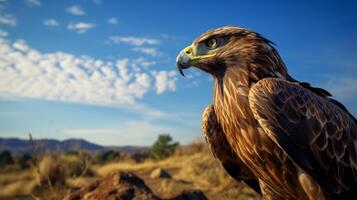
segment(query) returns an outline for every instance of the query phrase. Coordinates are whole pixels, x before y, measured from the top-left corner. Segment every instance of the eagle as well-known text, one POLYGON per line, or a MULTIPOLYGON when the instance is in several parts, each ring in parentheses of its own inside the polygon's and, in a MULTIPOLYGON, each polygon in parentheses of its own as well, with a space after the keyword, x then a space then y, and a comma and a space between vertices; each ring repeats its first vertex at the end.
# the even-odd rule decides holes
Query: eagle
POLYGON ((328 91, 312 86, 308 83, 299 81, 290 76, 286 66, 275 48, 275 44, 258 33, 247 29, 234 26, 227 26, 211 30, 199 36, 190 46, 183 49, 177 57, 176 63, 179 71, 183 75, 183 69, 195 67, 210 74, 214 80, 213 103, 204 110, 202 127, 207 141, 214 156, 219 159, 226 170, 234 179, 245 181, 257 191, 262 193, 263 199, 283 200, 298 199, 321 200, 344 199, 348 200, 357 199, 357 121, 351 113, 339 102, 333 99, 328 91))

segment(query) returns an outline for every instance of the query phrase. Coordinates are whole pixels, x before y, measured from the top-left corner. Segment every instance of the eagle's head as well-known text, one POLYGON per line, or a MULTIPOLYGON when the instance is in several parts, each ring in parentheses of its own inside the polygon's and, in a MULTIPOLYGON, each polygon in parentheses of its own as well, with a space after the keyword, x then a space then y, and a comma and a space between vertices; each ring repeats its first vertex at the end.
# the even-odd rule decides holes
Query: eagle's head
POLYGON ((211 74, 215 77, 223 77, 228 68, 245 68, 250 71, 257 72, 256 76, 271 76, 269 75, 279 72, 283 77, 288 73, 283 62, 274 47, 274 44, 259 34, 243 28, 231 26, 226 26, 224 27, 211 30, 198 37, 192 44, 181 51, 177 57, 177 66, 181 74, 183 75, 182 70, 192 66, 200 69, 211 74))

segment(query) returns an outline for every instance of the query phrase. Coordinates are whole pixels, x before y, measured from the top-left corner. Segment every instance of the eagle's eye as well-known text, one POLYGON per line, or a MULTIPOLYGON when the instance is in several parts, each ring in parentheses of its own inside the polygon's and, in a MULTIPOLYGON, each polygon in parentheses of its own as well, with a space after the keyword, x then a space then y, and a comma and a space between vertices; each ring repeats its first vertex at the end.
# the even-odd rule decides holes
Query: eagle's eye
POLYGON ((215 38, 214 38, 207 40, 205 43, 206 47, 210 49, 213 49, 217 47, 217 39, 215 38))

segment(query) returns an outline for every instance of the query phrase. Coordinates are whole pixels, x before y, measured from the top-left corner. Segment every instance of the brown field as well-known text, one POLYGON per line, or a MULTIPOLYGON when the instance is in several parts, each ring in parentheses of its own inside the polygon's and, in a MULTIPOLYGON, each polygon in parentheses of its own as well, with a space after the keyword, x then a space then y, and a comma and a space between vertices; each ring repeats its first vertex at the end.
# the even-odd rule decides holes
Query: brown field
POLYGON ((137 163, 129 159, 118 160, 100 164, 93 162, 87 154, 69 155, 46 155, 36 159, 30 168, 23 170, 14 167, 0 170, 0 199, 59 199, 63 199, 68 193, 105 175, 112 171, 119 170, 133 172, 143 179, 148 186, 152 189, 154 193, 163 198, 178 194, 185 189, 198 189, 204 192, 209 199, 228 199, 248 200, 261 199, 258 195, 244 184, 237 182, 228 176, 218 161, 212 157, 204 144, 200 142, 197 142, 185 147, 179 147, 173 155, 165 159, 159 160, 153 160, 147 159, 142 162, 137 163), (151 172, 157 168, 161 168, 167 170, 172 177, 168 179, 164 178, 150 178, 151 172))

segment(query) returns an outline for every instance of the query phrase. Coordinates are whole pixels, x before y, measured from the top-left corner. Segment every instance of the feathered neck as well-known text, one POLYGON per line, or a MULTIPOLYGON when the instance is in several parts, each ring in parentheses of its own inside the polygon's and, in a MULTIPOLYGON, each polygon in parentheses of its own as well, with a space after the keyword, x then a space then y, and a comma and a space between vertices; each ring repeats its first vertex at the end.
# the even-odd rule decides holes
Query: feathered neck
POLYGON ((222 97, 225 95, 225 91, 227 92, 231 90, 225 90, 225 87, 245 88, 249 88, 253 86, 257 82, 262 79, 269 77, 285 78, 290 77, 284 64, 281 60, 278 54, 273 52, 271 58, 265 55, 258 55, 251 59, 251 61, 243 63, 239 62, 238 63, 231 60, 226 61, 218 64, 222 66, 216 68, 222 69, 220 73, 213 74, 215 81, 215 91, 219 92, 222 97))
POLYGON ((285 78, 289 76, 287 69, 279 54, 275 48, 273 43, 256 33, 250 33, 255 37, 245 37, 244 39, 238 40, 232 45, 236 48, 229 49, 225 54, 224 59, 220 59, 214 66, 210 66, 209 69, 213 69, 211 73, 215 78, 222 93, 224 96, 224 79, 228 76, 236 77, 237 84, 250 87, 255 83, 264 78, 273 77, 285 78))
POLYGON ((227 121, 236 122, 245 118, 246 119, 252 114, 249 108, 248 96, 250 88, 257 82, 262 79, 269 77, 274 77, 285 78, 289 76, 285 65, 277 52, 271 45, 269 45, 256 49, 248 56, 244 57, 240 56, 235 57, 231 57, 220 63, 221 66, 216 68, 223 69, 221 73, 214 74, 215 79, 214 88, 214 105, 218 115, 221 117, 226 117, 227 121), (240 119, 235 118, 240 115, 240 119), (237 112, 239 115, 235 115, 237 112), (235 113, 233 116, 232 113, 235 113))

